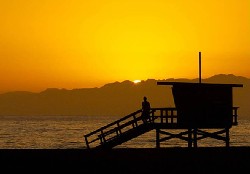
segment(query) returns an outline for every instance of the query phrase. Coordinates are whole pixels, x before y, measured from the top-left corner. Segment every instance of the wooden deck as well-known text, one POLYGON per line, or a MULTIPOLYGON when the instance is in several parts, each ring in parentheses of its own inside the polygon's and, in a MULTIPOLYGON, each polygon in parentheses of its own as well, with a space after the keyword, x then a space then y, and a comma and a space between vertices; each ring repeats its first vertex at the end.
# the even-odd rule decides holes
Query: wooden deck
POLYGON ((219 129, 221 130, 211 133, 206 131, 199 127, 190 127, 184 126, 178 123, 178 114, 176 108, 171 107, 169 108, 152 108, 150 114, 150 121, 146 123, 143 122, 141 116, 141 109, 107 125, 100 128, 84 136, 87 148, 112 148, 118 145, 130 140, 154 129, 156 130, 156 147, 160 149, 160 142, 168 140, 174 138, 178 138, 187 141, 188 147, 197 147, 197 141, 208 137, 213 138, 225 141, 227 148, 229 145, 229 129, 233 126, 238 125, 237 119, 238 115, 237 111, 239 107, 232 107, 232 125, 228 125, 216 127, 216 126, 207 127, 206 129, 219 129), (186 129, 178 134, 173 134, 167 131, 171 129, 186 129), (225 134, 224 136, 221 134, 225 134))

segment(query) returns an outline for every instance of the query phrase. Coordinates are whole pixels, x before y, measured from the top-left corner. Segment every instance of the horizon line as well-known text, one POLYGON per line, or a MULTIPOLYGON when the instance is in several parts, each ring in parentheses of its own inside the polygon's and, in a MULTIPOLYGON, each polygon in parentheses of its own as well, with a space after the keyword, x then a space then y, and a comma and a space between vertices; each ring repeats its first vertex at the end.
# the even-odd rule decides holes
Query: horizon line
MULTIPOLYGON (((99 87, 82 87, 76 88, 78 87, 73 88, 55 87, 48 87, 41 90, 16 90, 4 91, 0 91, 0 95, 3 94, 15 92, 21 92, 36 93, 40 93, 50 89, 63 90, 69 90, 86 89, 92 89, 101 88, 107 85, 117 83, 122 83, 128 81, 135 84, 135 85, 138 85, 138 83, 136 84, 132 81, 134 80, 121 80, 123 81, 115 81, 106 83, 99 87)), ((169 77, 171 78, 161 79, 150 78, 146 79, 140 79, 141 81, 139 84, 146 81, 151 80, 159 81, 171 79, 178 80, 199 80, 199 77, 195 78, 184 78, 186 77, 180 78, 182 77, 177 78, 169 77)), ((216 74, 206 78, 200 78, 204 80, 209 79, 216 76, 232 76, 238 78, 244 78, 248 80, 250 80, 250 78, 243 76, 236 75, 232 74, 216 74)), ((139 80, 139 79, 135 79, 135 80, 139 80)), ((198 84, 198 81, 197 82, 198 84)))

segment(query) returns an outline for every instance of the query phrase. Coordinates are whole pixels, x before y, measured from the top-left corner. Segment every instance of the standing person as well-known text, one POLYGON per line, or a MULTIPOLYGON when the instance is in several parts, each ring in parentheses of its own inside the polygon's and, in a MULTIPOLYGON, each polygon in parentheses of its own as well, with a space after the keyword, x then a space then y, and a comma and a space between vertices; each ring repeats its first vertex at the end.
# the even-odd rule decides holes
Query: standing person
POLYGON ((142 104, 142 119, 144 123, 147 123, 148 119, 150 122, 150 108, 151 110, 150 104, 147 100, 147 97, 144 96, 142 104))

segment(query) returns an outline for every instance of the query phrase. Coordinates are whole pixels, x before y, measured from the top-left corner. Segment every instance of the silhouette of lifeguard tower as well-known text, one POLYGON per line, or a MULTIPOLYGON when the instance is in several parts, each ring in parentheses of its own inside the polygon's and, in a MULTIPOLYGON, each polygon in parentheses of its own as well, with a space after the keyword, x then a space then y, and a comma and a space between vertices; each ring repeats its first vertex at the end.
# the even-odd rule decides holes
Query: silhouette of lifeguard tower
POLYGON ((160 142, 166 141, 174 138, 178 138, 187 142, 189 147, 197 147, 197 141, 208 137, 224 141, 228 148, 230 143, 229 131, 232 126, 236 126, 238 123, 237 119, 238 115, 237 111, 239 107, 233 107, 233 87, 243 87, 243 84, 225 84, 201 83, 201 52, 199 52, 199 83, 174 82, 158 81, 156 85, 171 85, 175 106, 176 107, 160 108, 152 108, 150 112, 150 122, 144 124, 141 117, 141 110, 139 110, 84 136, 87 148, 91 148, 90 145, 94 146, 94 148, 112 148, 120 144, 154 129, 156 130, 156 148, 160 148, 160 142), (179 133, 172 133, 168 130, 174 130, 179 130, 179 133))

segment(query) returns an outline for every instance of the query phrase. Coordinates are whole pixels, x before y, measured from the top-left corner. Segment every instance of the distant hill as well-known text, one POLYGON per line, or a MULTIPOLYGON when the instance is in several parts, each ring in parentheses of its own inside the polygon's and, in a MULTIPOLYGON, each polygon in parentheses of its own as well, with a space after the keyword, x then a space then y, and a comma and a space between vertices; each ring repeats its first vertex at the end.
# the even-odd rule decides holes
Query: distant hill
MULTIPOLYGON (((63 89, 50 88, 38 93, 34 93, 22 91, 12 92, 0 94, 0 116, 18 115, 23 116, 28 116, 37 115, 41 116, 54 115, 58 116, 69 115, 75 116, 78 115, 95 116, 102 115, 104 116, 109 115, 121 117, 140 109, 143 96, 147 96, 150 102, 152 107, 169 107, 174 105, 171 89, 171 86, 161 86, 157 85, 157 81, 168 81, 175 82, 179 81, 184 82, 198 82, 198 79, 172 79, 160 79, 162 80, 149 79, 136 84, 130 81, 116 82, 107 84, 99 88, 86 88, 69 90, 63 89)), ((244 84, 243 88, 233 88, 234 106, 240 106, 239 113, 240 119, 250 119, 250 108, 248 103, 250 98, 250 79, 243 77, 230 74, 227 75, 223 74, 219 74, 206 79, 202 79, 202 82, 211 83, 231 83, 244 84)))

